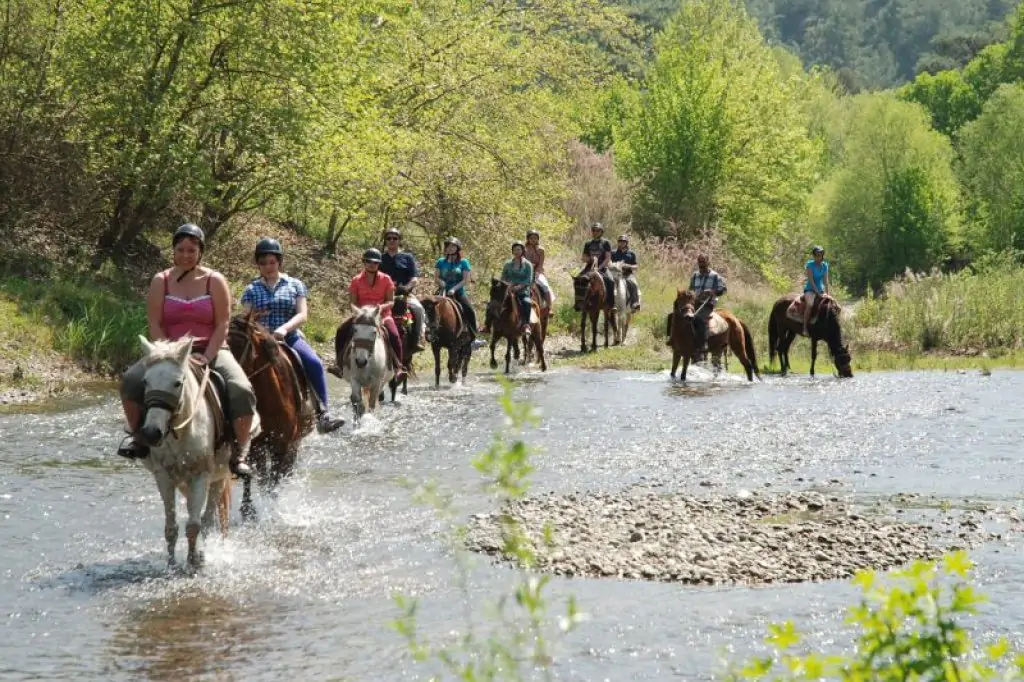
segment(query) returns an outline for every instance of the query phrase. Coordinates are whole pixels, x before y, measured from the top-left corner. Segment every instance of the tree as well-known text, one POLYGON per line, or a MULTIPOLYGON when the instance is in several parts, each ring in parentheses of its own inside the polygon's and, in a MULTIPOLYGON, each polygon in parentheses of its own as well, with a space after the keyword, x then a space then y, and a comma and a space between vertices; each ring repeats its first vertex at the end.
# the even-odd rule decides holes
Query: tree
POLYGON ((858 95, 853 102, 842 163, 823 188, 821 228, 839 265, 838 273, 843 282, 858 292, 881 285, 907 268, 918 271, 937 265, 958 245, 960 220, 958 189, 951 165, 953 154, 950 139, 931 129, 926 111, 919 105, 899 100, 890 94, 858 95))
POLYGON ((936 74, 922 73, 911 83, 900 89, 899 93, 902 98, 920 104, 930 113, 932 125, 938 131, 951 137, 965 123, 975 118, 980 113, 982 100, 979 93, 964 78, 960 71, 946 70, 936 74))
POLYGON ((616 132, 615 149, 617 164, 625 176, 640 183, 636 222, 643 232, 661 235, 673 224, 677 236, 687 238, 706 229, 721 229, 732 251, 749 262, 765 268, 773 241, 802 210, 820 158, 818 144, 808 136, 808 115, 796 97, 801 87, 800 78, 781 78, 779 61, 763 41, 753 20, 732 0, 699 0, 685 4, 656 41, 656 57, 644 80, 640 104, 616 132))
POLYGON ((1001 85, 985 104, 979 117, 965 126, 960 133, 960 145, 962 160, 962 177, 972 199, 976 220, 970 237, 972 245, 979 251, 997 252, 1008 249, 1024 249, 1024 87, 1017 83, 1001 85))

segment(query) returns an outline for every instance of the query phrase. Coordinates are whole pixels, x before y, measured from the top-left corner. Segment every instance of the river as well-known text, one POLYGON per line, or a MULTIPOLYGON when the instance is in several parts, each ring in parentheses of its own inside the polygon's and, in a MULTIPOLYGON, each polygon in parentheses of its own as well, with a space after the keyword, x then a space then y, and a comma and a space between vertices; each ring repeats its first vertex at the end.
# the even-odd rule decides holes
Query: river
MULTIPOLYGON (((0 536, 4 545, 0 582, 0 679, 275 679, 394 680, 426 678, 387 623, 399 613, 390 597, 396 590, 421 599, 420 625, 430 637, 443 638, 463 624, 465 594, 452 583, 452 560, 433 512, 414 505, 400 480, 438 479, 453 490, 464 514, 492 510, 469 460, 504 422, 496 401, 501 389, 487 373, 461 386, 433 389, 417 383, 399 406, 389 405, 358 429, 311 436, 303 446, 299 473, 274 501, 259 499, 261 521, 252 527, 234 526, 229 539, 212 538, 206 548, 207 566, 193 579, 165 570, 161 504, 151 474, 113 455, 122 421, 114 395, 100 395, 57 411, 0 415, 0 536)), ((825 489, 866 499, 906 492, 1017 507, 1024 486, 1020 466, 1024 445, 1024 373, 873 373, 846 381, 792 377, 751 385, 731 378, 715 384, 699 369, 686 389, 661 374, 561 370, 517 376, 517 396, 530 398, 542 411, 544 421, 528 438, 539 447, 533 491, 615 490, 640 481, 691 491, 825 489)), ((725 655, 737 659, 761 652, 766 623, 791 619, 823 647, 845 643, 843 610, 858 594, 846 583, 704 588, 634 581, 555 579, 550 590, 556 608, 572 593, 590 618, 555 648, 554 678, 566 680, 710 679, 725 655)), ((984 635, 1006 634, 1020 647, 1024 641, 1023 556, 1013 534, 974 550, 980 587, 992 600, 971 626, 984 635)), ((514 574, 480 556, 468 598, 478 605, 508 586, 514 574)), ((332 398, 347 409, 342 385, 332 378, 332 398)))

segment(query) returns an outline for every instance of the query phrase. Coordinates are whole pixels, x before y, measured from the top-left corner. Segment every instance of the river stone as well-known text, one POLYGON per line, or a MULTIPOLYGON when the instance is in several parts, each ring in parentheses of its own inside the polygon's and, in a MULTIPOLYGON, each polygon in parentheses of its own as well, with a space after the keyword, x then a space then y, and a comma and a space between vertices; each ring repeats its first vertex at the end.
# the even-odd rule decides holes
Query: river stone
POLYGON ((887 570, 917 559, 935 559, 955 547, 975 545, 989 536, 974 519, 954 524, 925 524, 887 519, 863 509, 856 514, 839 498, 829 498, 814 492, 751 495, 746 489, 733 495, 696 497, 641 490, 614 493, 559 495, 549 493, 512 502, 496 513, 472 515, 468 523, 467 544, 471 550, 498 556, 500 561, 515 562, 514 557, 502 555, 502 517, 519 525, 536 557, 535 569, 569 577, 626 578, 697 585, 786 583, 850 578, 860 568, 887 570), (545 529, 550 525, 554 543, 545 544, 545 529))

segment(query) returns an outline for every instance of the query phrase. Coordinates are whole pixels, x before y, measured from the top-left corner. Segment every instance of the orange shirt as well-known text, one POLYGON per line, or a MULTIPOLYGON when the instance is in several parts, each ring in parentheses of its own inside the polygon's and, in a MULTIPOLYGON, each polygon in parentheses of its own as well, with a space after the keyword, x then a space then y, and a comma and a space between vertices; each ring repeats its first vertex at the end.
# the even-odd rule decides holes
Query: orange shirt
MULTIPOLYGON (((352 279, 349 290, 353 304, 359 307, 371 305, 380 305, 386 302, 388 298, 388 294, 394 292, 394 281, 386 274, 378 272, 372 284, 364 270, 352 279)), ((391 308, 382 311, 382 318, 391 317, 391 308)))

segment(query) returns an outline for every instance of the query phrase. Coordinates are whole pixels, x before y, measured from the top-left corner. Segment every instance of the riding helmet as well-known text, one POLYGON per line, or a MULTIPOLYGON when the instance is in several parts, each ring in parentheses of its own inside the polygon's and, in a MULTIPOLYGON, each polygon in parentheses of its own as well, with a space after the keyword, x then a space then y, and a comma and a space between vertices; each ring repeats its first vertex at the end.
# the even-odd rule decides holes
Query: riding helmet
POLYGON ((283 258, 283 250, 278 240, 268 237, 264 237, 256 244, 254 257, 257 261, 262 255, 277 255, 279 260, 283 258))
POLYGON ((603 232, 604 231, 604 227, 602 223, 600 222, 595 222, 591 224, 591 230, 599 230, 603 232))
POLYGON ((374 248, 370 248, 365 250, 362 258, 363 263, 380 263, 382 259, 382 254, 378 249, 374 248))
POLYGON ((618 237, 617 241, 622 242, 624 242, 628 243, 629 241, 628 235, 623 234, 618 237))
POLYGON ((394 235, 401 238, 401 233, 399 229, 395 227, 389 227, 384 234, 385 238, 390 235, 394 235))
POLYGON ((532 236, 535 236, 540 237, 540 232, 535 229, 531 229, 526 232, 526 238, 528 238, 532 236))
POLYGON ((525 245, 522 241, 516 240, 512 242, 511 247, 514 251, 514 249, 517 245, 525 250, 525 245))
POLYGON ((823 254, 825 253, 825 249, 819 245, 815 245, 812 249, 812 254, 822 253, 823 254))
POLYGON ((177 228, 172 237, 172 246, 176 246, 181 240, 187 237, 195 239, 199 243, 200 251, 205 250, 205 236, 203 230, 196 225, 191 223, 186 223, 177 228))
POLYGON ((455 237, 449 237, 445 243, 445 246, 450 245, 454 245, 460 249, 462 245, 460 240, 455 237))

